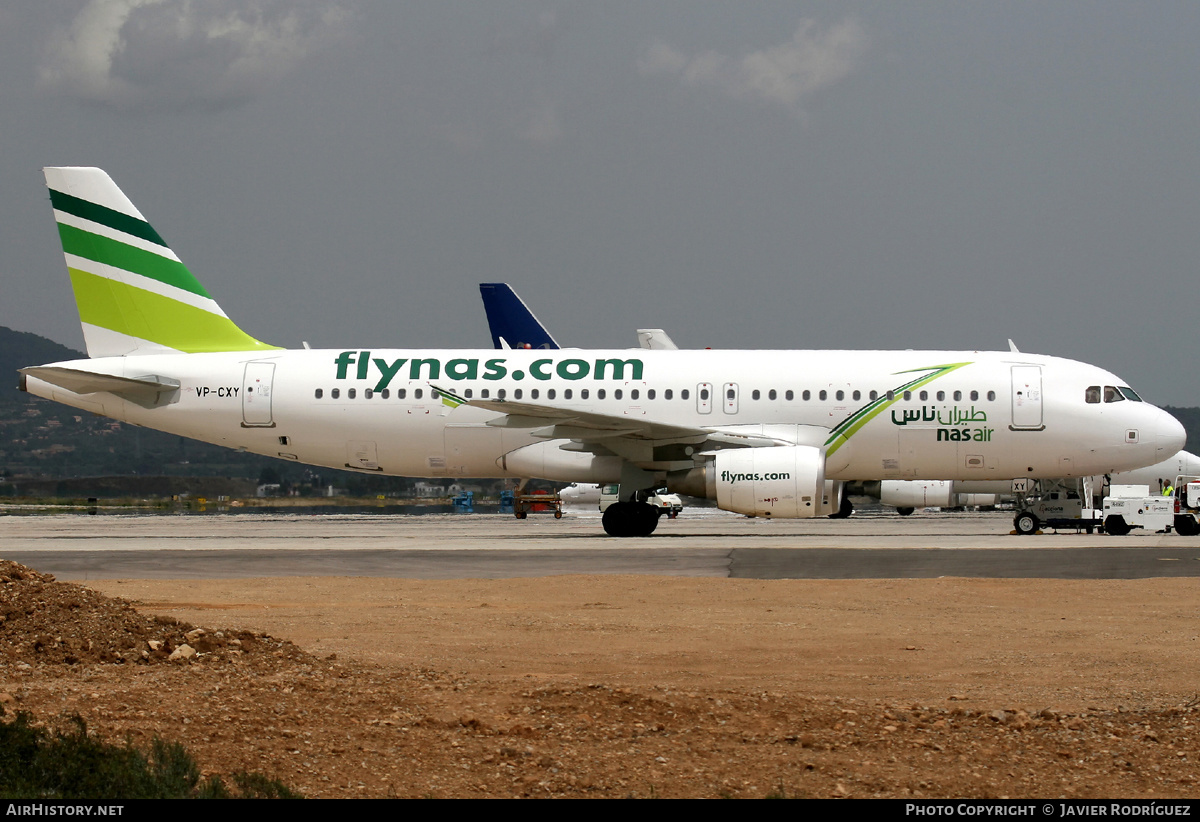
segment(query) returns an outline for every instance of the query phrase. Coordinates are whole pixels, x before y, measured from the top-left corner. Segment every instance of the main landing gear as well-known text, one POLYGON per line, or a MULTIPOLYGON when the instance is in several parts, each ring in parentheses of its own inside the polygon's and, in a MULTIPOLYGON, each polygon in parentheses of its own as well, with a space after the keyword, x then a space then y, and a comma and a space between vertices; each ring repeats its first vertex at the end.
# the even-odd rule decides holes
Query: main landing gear
POLYGON ((611 503, 603 513, 602 524, 607 534, 616 537, 642 537, 651 535, 657 527, 662 509, 641 501, 627 501, 611 503))

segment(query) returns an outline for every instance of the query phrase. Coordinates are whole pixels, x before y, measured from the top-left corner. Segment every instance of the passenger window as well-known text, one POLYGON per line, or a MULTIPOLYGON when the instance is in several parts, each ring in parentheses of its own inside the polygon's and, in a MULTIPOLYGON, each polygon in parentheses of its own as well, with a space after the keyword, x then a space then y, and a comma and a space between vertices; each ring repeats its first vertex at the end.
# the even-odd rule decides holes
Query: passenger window
POLYGON ((727 390, 727 399, 734 400, 736 396, 735 390, 731 388, 727 390))
POLYGON ((857 390, 854 390, 851 398, 855 401, 859 401, 861 398, 861 391, 857 390))
POLYGON ((753 400, 760 400, 760 392, 758 389, 754 389, 751 396, 753 400))
POLYGON ((701 389, 700 396, 700 400, 707 401, 709 398, 709 391, 706 387, 705 389, 701 389))
POLYGON ((996 397, 996 391, 989 391, 987 394, 987 399, 990 401, 995 401, 996 397))
POLYGON ((597 394, 598 399, 602 400, 605 399, 606 393, 605 389, 600 388, 602 389, 598 389, 597 394))
MULTIPOLYGON (((500 388, 497 394, 498 399, 506 399, 506 389, 500 388)), ((419 390, 416 392, 419 398, 420 392, 419 390)))
POLYGON ((364 397, 367 399, 372 399, 374 395, 374 390, 369 388, 364 390, 364 397))
POLYGON ((886 397, 888 401, 895 401, 895 394, 894 390, 888 390, 886 393, 886 397))
POLYGON ((680 393, 681 400, 688 400, 690 395, 690 389, 682 389, 680 393))
MULTIPOLYGON (((387 400, 390 396, 390 389, 385 388, 380 392, 381 398, 387 400)), ((467 393, 467 397, 470 397, 470 391, 468 388, 467 393)))
MULTIPOLYGON (((414 390, 414 399, 421 399, 423 396, 423 389, 418 388, 414 390)), ((350 390, 353 392, 353 389, 350 390)))
MULTIPOLYGON (((584 387, 581 391, 581 399, 586 400, 589 398, 590 390, 584 387)), ((603 398, 602 393, 600 398, 603 398)))
POLYGON ((875 390, 871 390, 869 393, 869 400, 874 401, 878 399, 878 392, 875 390))
POLYGON ((809 401, 811 397, 811 391, 806 389, 802 393, 802 399, 805 401, 809 401))
POLYGON ((547 396, 549 400, 554 400, 556 397, 556 390, 552 388, 547 390, 547 396))
MULTIPOLYGON (((485 388, 481 390, 481 399, 488 399, 490 396, 490 389, 485 388)), ((403 393, 403 389, 401 389, 401 396, 403 393)))
POLYGON ((910 391, 904 391, 903 394, 903 399, 907 401, 911 400, 912 398, 912 392, 910 391))
POLYGON ((320 387, 315 390, 315 398, 320 400, 323 396, 323 391, 320 387))
POLYGON ((648 389, 647 394, 647 399, 651 401, 655 399, 656 393, 654 389, 648 389))
POLYGON ((970 397, 971 401, 978 401, 979 397, 979 392, 976 390, 972 390, 970 393, 970 397))
POLYGON ((771 400, 777 399, 777 393, 775 389, 771 389, 768 394, 768 398, 771 400))
POLYGON ((826 400, 827 398, 827 391, 825 390, 821 390, 818 396, 819 400, 826 400))
POLYGON ((336 388, 331 390, 331 397, 334 399, 338 399, 340 395, 340 389, 336 388))
POLYGON ((664 397, 667 401, 673 399, 673 389, 666 389, 664 393, 664 397))
POLYGON ((571 401, 573 392, 570 388, 564 390, 564 398, 571 401))
POLYGON ((922 390, 919 395, 920 401, 928 401, 928 391, 922 390))
POLYGON ((793 390, 788 389, 785 393, 785 398, 788 402, 794 400, 794 394, 793 390))
POLYGON ((356 388, 350 388, 347 393, 348 399, 355 399, 356 395, 356 388))
POLYGON ((623 399, 623 393, 622 389, 614 389, 614 398, 618 400, 623 399))
POLYGON ((838 390, 835 395, 836 400, 841 401, 843 400, 845 395, 843 390, 838 390))
POLYGON ((406 389, 400 388, 397 392, 397 397, 402 400, 406 398, 406 389))
POLYGON ((945 401, 945 391, 938 391, 936 395, 937 401, 945 401))
POLYGON ((639 399, 639 389, 631 389, 630 396, 631 400, 635 400, 639 399))
POLYGON ((956 390, 953 395, 954 401, 961 401, 963 396, 961 390, 956 390))

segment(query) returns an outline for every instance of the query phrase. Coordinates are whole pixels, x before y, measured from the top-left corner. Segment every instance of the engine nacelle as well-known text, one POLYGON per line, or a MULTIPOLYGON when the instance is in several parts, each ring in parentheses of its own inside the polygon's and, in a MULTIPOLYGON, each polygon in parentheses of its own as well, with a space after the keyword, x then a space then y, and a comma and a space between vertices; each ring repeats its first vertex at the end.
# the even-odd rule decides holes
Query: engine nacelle
POLYGON ((782 446, 719 451, 709 469, 715 483, 717 505, 722 509, 754 516, 789 518, 808 518, 828 515, 837 509, 840 500, 835 490, 832 501, 827 500, 824 455, 820 448, 812 446, 782 446))
POLYGON ((881 483, 880 500, 883 504, 900 508, 953 507, 955 494, 953 481, 936 480, 899 481, 886 480, 881 483))
POLYGON ((621 458, 613 456, 599 456, 586 452, 564 451, 559 448, 566 440, 554 440, 529 445, 509 452, 496 461, 500 467, 508 472, 519 476, 568 482, 615 483, 621 479, 621 458))

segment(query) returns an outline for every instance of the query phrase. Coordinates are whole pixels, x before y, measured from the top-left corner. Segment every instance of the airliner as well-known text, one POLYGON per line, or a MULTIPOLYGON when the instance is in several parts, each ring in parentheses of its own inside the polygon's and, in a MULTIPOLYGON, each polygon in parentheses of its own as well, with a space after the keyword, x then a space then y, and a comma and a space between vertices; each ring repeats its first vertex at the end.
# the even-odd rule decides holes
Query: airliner
POLYGON ((568 482, 621 483, 623 500, 609 507, 601 521, 609 536, 649 536, 657 527, 659 512, 644 500, 656 488, 713 499, 724 510, 764 517, 802 518, 826 515, 839 508, 843 481, 857 479, 1000 479, 1096 475, 1151 465, 1181 450, 1185 430, 1172 416, 1142 400, 1123 380, 1097 367, 1066 359, 1007 351, 781 351, 397 349, 285 350, 254 339, 234 323, 103 170, 94 168, 46 168, 45 174, 84 333, 89 358, 21 368, 21 387, 30 393, 112 418, 249 452, 357 472, 411 476, 532 477, 568 482))

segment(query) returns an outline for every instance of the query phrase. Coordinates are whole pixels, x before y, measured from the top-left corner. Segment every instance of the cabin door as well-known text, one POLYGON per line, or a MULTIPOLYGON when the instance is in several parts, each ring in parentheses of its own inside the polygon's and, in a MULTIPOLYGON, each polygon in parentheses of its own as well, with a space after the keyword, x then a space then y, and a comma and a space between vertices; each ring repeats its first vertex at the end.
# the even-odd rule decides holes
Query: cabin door
POLYGON ((243 417, 243 427, 274 427, 272 408, 272 387, 275 364, 271 362, 248 362, 245 367, 242 391, 243 417))
POLYGON ((1012 367, 1012 429, 1017 430, 1039 430, 1043 429, 1042 377, 1041 366, 1016 365, 1012 367))

